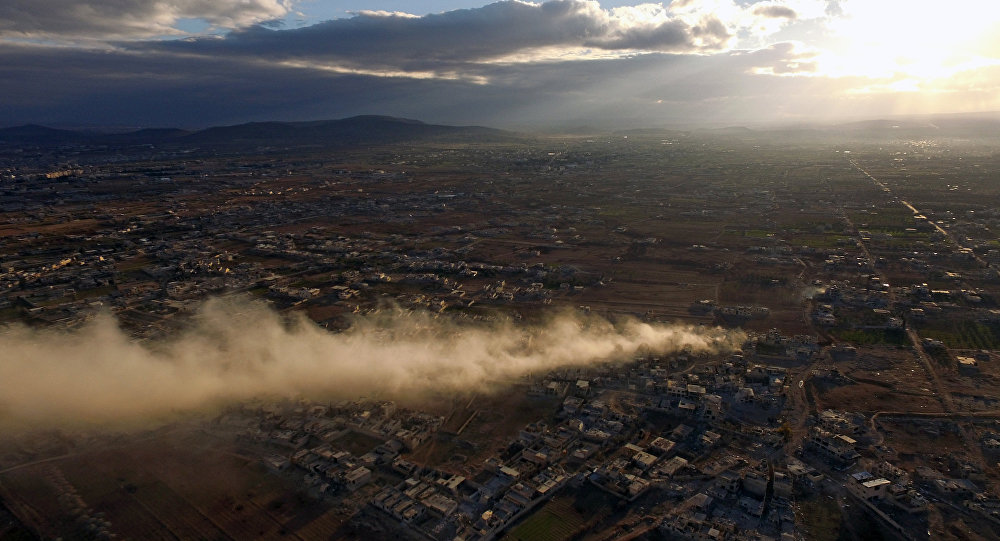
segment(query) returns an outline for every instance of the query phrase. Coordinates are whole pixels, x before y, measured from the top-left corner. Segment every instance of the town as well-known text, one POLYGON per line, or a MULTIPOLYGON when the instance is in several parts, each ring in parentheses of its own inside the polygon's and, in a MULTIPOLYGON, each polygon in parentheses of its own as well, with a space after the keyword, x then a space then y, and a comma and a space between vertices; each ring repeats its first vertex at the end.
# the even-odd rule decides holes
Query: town
POLYGON ((0 318, 10 329, 80 329, 98 314, 110 314, 135 341, 154 344, 179 332, 210 297, 247 298, 287 316, 303 315, 326 333, 343 333, 358 318, 398 308, 463 322, 540 322, 555 311, 738 333, 741 343, 727 351, 643 351, 629 358, 525 373, 487 386, 424 396, 279 396, 219 405, 140 427, 58 425, 12 431, 0 438, 0 533, 15 538, 147 539, 217 538, 534 540, 603 539, 829 539, 879 536, 892 539, 993 538, 1000 536, 1000 271, 1000 189, 996 140, 860 131, 644 131, 560 136, 510 135, 484 141, 441 138, 333 147, 272 144, 232 148, 174 141, 136 144, 78 141, 54 145, 10 139, 0 149, 0 318))

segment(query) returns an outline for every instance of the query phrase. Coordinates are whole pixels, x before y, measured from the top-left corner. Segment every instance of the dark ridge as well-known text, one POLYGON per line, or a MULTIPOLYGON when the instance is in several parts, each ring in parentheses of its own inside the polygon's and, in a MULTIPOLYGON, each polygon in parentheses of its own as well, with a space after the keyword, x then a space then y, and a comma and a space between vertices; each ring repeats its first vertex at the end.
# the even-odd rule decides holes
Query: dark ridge
POLYGON ((132 133, 133 136, 156 138, 172 138, 190 134, 190 131, 173 128, 149 128, 147 129, 143 129, 132 133))
POLYGON ((494 142, 515 140, 518 136, 512 132, 477 126, 452 126, 427 124, 417 120, 371 115, 363 115, 344 119, 297 122, 257 122, 228 126, 215 127, 193 132, 172 128, 146 129, 123 133, 105 134, 48 128, 43 126, 31 125, 0 129, 0 144, 9 145, 57 146, 71 144, 124 146, 139 145, 192 146, 212 148, 230 148, 244 146, 298 147, 303 146, 339 147, 376 145, 439 140, 453 142, 494 142))
POLYGON ((416 120, 370 115, 364 115, 344 119, 302 122, 260 122, 211 128, 183 137, 184 142, 211 146, 256 144, 262 145, 299 146, 321 145, 326 146, 350 146, 386 144, 403 142, 440 139, 469 140, 492 140, 509 138, 514 135, 500 130, 475 126, 451 126, 427 124, 416 120))
POLYGON ((651 136, 655 137, 668 136, 674 136, 688 133, 684 131, 667 128, 635 128, 637 129, 617 130, 611 133, 614 136, 651 136))
POLYGON ((33 124, 0 129, 0 143, 26 145, 55 146, 86 141, 89 137, 82 133, 74 131, 57 129, 33 124))
POLYGON ((728 135, 744 135, 753 133, 756 131, 744 126, 726 126, 728 127, 717 128, 713 128, 702 130, 698 130, 704 133, 710 133, 728 135))
POLYGON ((191 132, 186 130, 171 128, 150 128, 136 131, 116 134, 107 134, 98 136, 94 138, 94 142, 100 142, 108 144, 121 144, 128 145, 151 144, 160 144, 179 140, 180 138, 190 134, 191 132))

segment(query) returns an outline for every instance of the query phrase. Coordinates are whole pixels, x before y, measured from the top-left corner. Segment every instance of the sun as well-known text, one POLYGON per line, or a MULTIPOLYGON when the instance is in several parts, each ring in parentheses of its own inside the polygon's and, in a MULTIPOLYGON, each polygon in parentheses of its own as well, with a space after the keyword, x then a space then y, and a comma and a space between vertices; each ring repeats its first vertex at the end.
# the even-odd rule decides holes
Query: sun
POLYGON ((927 81, 949 77, 956 72, 975 67, 1000 63, 1000 41, 996 37, 1000 31, 1000 3, 984 2, 977 0, 951 0, 946 3, 852 0, 842 2, 843 15, 829 22, 833 40, 821 64, 830 75, 853 75, 884 79, 927 81))

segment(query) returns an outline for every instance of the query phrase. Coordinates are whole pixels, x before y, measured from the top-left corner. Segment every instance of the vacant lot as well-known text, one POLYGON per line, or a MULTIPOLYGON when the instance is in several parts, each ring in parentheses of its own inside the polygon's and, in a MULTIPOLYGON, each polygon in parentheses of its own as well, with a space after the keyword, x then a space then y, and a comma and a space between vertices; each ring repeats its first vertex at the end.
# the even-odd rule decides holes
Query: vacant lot
POLYGON ((848 378, 836 384, 823 380, 816 380, 816 396, 819 409, 827 408, 840 410, 873 412, 880 411, 897 411, 922 413, 943 411, 941 404, 933 389, 923 365, 917 360, 911 350, 886 347, 858 348, 857 358, 833 363, 839 372, 848 378))

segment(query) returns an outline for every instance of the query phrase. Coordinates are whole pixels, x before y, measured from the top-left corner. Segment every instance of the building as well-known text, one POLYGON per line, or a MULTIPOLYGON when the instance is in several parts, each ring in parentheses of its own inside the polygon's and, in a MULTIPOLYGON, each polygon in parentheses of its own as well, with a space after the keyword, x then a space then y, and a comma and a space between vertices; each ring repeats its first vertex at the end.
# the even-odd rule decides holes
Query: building
POLYGON ((370 482, 372 477, 372 472, 367 467, 361 466, 347 473, 344 477, 344 483, 347 489, 353 492, 354 491, 370 482))

